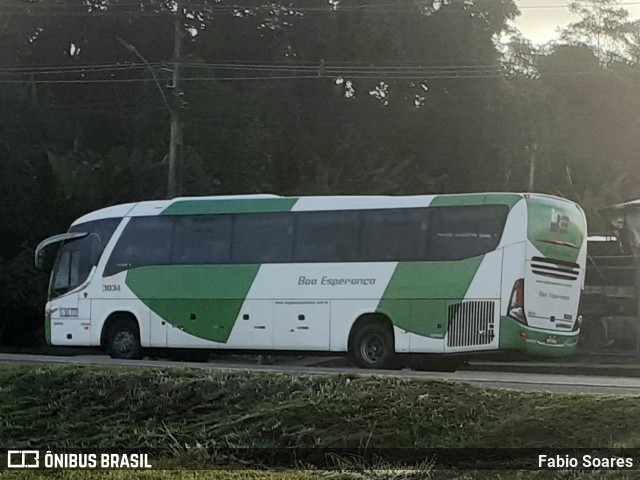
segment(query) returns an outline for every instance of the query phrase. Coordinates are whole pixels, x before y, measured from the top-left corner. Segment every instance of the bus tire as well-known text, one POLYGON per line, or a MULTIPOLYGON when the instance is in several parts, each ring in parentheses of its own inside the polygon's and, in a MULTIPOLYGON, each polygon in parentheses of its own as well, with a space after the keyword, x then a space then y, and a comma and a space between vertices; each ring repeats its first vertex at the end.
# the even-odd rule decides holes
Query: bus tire
POLYGON ((107 350, 111 357, 117 359, 139 359, 143 358, 143 351, 140 341, 140 337, 138 325, 133 319, 124 318, 115 322, 109 329, 107 340, 107 350))
POLYGON ((379 322, 367 323, 358 328, 353 337, 349 351, 350 356, 354 363, 361 368, 374 369, 396 369, 400 367, 395 351, 393 335, 389 326, 379 322))

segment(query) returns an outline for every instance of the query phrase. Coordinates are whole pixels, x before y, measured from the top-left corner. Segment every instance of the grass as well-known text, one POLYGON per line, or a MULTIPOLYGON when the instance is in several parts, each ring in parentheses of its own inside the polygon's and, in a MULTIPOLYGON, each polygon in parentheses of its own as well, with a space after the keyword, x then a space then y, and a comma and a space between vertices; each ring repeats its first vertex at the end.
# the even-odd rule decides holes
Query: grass
MULTIPOLYGON (((383 377, 321 376, 191 369, 49 366, 0 364, 0 448, 72 449, 77 448, 108 449, 146 448, 162 459, 164 467, 192 467, 211 463, 211 448, 344 447, 363 450, 379 448, 518 448, 601 448, 640 447, 640 404, 638 397, 627 396, 533 393, 488 389, 457 383, 383 377)), ((338 463, 349 472, 302 470, 231 470, 184 471, 182 478, 236 478, 241 479, 342 478, 450 478, 427 463, 409 472, 390 471, 391 460, 382 458, 377 465, 349 465, 350 459, 338 457, 338 463)), ((461 472, 454 478, 602 478, 603 474, 573 472, 502 472, 461 472)), ((13 476, 14 472, 3 471, 0 478, 86 478, 90 471, 34 472, 13 476)), ((102 471, 99 478, 134 478, 129 471, 102 471)), ((260 462, 252 458, 231 458, 232 466, 261 466, 260 462)), ((138 472, 136 478, 166 478, 162 470, 138 472)), ((609 472, 606 478, 630 478, 623 473, 609 472)), ((167 478, 176 471, 165 470, 167 478)))

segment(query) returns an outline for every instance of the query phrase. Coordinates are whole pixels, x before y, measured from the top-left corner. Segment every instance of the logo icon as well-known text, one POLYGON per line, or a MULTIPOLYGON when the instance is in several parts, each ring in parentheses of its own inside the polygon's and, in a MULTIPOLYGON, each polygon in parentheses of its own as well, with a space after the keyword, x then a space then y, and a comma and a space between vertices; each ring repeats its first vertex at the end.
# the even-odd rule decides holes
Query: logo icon
POLYGON ((27 468, 39 468, 39 450, 8 450, 7 455, 7 468, 18 468, 22 469, 27 468))
POLYGON ((562 233, 566 233, 568 229, 570 221, 568 216, 561 213, 552 208, 551 215, 550 231, 562 233))

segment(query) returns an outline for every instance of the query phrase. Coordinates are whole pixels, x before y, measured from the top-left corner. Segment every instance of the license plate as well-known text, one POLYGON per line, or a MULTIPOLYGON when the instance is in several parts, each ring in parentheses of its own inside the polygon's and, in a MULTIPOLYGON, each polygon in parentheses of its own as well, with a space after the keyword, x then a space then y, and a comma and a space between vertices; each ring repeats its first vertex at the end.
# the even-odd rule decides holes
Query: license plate
POLYGON ((549 344, 557 344, 557 337, 555 336, 549 335, 546 339, 546 343, 549 344))

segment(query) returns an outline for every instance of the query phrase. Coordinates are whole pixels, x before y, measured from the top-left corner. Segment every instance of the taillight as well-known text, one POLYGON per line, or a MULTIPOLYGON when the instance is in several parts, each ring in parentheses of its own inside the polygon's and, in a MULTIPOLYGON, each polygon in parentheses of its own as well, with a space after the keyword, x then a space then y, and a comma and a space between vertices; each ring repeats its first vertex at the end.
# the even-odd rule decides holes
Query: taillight
POLYGON ((524 309, 524 279, 522 278, 515 282, 513 287, 508 309, 508 315, 512 318, 525 325, 527 325, 526 315, 524 309))

